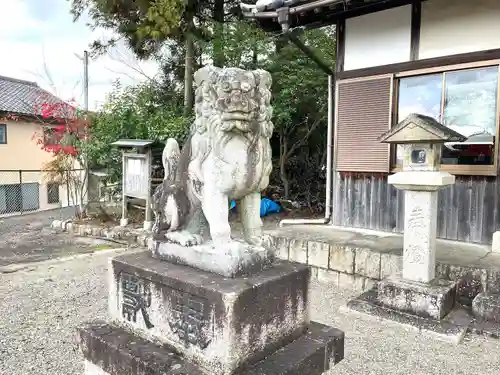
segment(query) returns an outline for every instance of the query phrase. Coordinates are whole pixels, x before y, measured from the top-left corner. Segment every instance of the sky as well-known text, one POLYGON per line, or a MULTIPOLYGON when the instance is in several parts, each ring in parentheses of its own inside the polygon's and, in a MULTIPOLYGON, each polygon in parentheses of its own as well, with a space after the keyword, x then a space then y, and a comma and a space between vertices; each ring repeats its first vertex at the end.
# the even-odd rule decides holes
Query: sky
MULTIPOLYGON (((64 100, 75 100, 78 104, 83 105, 83 62, 76 55, 83 56, 83 52, 95 39, 106 40, 113 35, 107 30, 91 30, 86 24, 86 17, 74 23, 69 11, 70 7, 67 0, 0 0, 0 13, 2 17, 0 24, 0 75, 37 82, 41 86, 64 100)), ((113 82, 119 79, 123 85, 138 83, 154 76, 159 67, 152 61, 137 61, 129 49, 123 45, 119 45, 105 55, 89 62, 89 109, 96 110, 104 103, 106 96, 112 89, 113 82)))

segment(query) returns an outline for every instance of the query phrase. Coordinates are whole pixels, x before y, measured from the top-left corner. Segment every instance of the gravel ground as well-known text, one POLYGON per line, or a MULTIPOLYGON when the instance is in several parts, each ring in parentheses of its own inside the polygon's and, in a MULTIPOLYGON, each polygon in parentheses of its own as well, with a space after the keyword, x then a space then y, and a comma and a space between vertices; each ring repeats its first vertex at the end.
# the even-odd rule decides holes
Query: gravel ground
MULTIPOLYGON (((34 269, 0 276, 0 375, 64 375, 83 374, 82 358, 77 347, 75 337, 75 327, 83 321, 106 317, 106 296, 107 290, 105 274, 108 259, 113 253, 108 252, 54 264, 41 263, 34 269)), ((312 319, 340 328, 346 332, 345 359, 328 374, 356 375, 365 374, 373 375, 400 374, 422 375, 457 374, 471 374, 492 375, 500 373, 500 341, 474 337, 457 346, 427 338, 411 331, 407 332, 399 326, 388 325, 342 312, 337 309, 354 295, 348 292, 342 293, 328 285, 312 284, 312 319)))

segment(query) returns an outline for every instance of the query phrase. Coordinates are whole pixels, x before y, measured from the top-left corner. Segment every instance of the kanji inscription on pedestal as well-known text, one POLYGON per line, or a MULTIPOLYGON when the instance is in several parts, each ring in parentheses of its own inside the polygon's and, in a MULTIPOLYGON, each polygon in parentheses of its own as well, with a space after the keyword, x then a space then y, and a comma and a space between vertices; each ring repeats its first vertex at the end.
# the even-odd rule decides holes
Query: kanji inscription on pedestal
POLYGON ((128 321, 137 322, 137 314, 140 310, 143 319, 147 328, 150 329, 154 327, 150 320, 147 310, 151 305, 151 292, 148 285, 141 279, 133 275, 123 273, 121 276, 122 294, 122 314, 128 321))
POLYGON ((207 347, 211 340, 206 334, 205 329, 208 324, 208 312, 206 300, 188 293, 176 290, 172 290, 171 297, 172 311, 172 317, 169 322, 170 327, 187 348, 191 345, 196 345, 203 349, 207 347))

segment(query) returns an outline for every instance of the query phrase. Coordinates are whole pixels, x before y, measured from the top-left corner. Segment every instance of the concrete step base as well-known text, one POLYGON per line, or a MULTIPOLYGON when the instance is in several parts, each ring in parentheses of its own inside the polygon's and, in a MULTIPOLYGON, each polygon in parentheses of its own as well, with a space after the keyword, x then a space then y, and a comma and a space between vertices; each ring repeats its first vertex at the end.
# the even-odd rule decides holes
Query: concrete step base
POLYGON ((347 311, 357 313, 375 319, 392 322, 414 329, 424 334, 440 340, 456 344, 460 343, 466 334, 469 326, 473 318, 463 309, 459 308, 451 312, 444 320, 437 320, 395 310, 381 304, 377 298, 377 291, 373 289, 348 302, 346 309, 347 311))
MULTIPOLYGON (((85 375, 148 375, 152 374, 175 375, 210 375, 206 371, 190 363, 172 349, 164 345, 159 346, 138 336, 123 328, 103 322, 93 322, 79 328, 80 341, 85 360, 85 375)), ((327 371, 334 365, 343 359, 344 353, 344 333, 338 330, 318 323, 311 323, 307 332, 299 338, 249 368, 238 370, 230 375, 320 375, 327 371)))

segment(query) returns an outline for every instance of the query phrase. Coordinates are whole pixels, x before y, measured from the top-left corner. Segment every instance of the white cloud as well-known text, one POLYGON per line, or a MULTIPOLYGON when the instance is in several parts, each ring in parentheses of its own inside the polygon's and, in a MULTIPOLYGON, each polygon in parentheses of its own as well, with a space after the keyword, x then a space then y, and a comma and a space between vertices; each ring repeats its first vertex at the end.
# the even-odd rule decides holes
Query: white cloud
MULTIPOLYGON (((0 62, 0 75, 35 81, 41 86, 56 94, 63 99, 68 100, 74 98, 78 103, 83 104, 83 63, 76 55, 82 56, 85 49, 97 38, 110 38, 110 32, 103 30, 91 30, 85 24, 85 18, 73 24, 68 2, 61 0, 11 0, 9 1, 0 1, 0 13, 3 17, 0 26, 0 48, 2 55, 0 62)), ((89 63, 89 103, 91 110, 103 103, 115 80, 120 79, 124 85, 139 82, 145 79, 144 74, 153 77, 159 68, 154 61, 138 62, 130 51, 121 45, 112 53, 89 63)))

